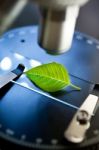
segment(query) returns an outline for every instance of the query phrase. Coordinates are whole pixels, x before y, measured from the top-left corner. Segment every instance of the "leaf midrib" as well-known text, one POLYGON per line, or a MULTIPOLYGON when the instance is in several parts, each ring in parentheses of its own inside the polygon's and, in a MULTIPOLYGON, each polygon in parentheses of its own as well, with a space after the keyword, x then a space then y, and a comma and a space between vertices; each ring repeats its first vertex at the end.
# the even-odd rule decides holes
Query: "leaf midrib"
POLYGON ((27 73, 30 75, 35 75, 36 76, 37 75, 41 77, 43 77, 54 80, 60 82, 64 83, 66 85, 68 84, 64 81, 57 79, 53 78, 55 77, 51 77, 43 75, 42 75, 35 73, 27 73))

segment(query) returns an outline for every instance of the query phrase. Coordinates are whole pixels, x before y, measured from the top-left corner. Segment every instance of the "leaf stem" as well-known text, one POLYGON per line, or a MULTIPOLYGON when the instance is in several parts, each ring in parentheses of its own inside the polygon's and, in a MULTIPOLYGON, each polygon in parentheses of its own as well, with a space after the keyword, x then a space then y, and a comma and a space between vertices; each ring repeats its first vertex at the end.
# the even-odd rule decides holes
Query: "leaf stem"
POLYGON ((79 91, 81 90, 81 88, 71 83, 70 86, 75 89, 79 91))

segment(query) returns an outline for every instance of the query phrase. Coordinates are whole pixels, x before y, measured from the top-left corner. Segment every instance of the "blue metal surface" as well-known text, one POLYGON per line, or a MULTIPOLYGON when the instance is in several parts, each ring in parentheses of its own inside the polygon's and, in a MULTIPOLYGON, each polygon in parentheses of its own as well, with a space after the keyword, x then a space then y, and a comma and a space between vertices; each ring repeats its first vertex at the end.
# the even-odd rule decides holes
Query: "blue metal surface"
MULTIPOLYGON (((76 110, 54 101, 46 96, 43 96, 35 92, 34 92, 15 84, 11 83, 0 91, 0 136, 4 139, 8 139, 6 140, 19 145, 23 145, 27 147, 47 149, 60 149, 77 148, 76 145, 69 144, 64 138, 64 131, 68 125, 76 110)), ((41 63, 45 63, 53 61, 56 61, 65 65, 69 71, 71 75, 71 81, 82 88, 81 92, 75 91, 67 91, 69 92, 63 91, 58 93, 53 94, 54 97, 59 98, 64 101, 79 107, 91 91, 92 91, 94 84, 99 82, 99 72, 98 68, 99 64, 99 43, 93 39, 84 35, 80 33, 75 33, 73 44, 71 50, 67 53, 60 56, 52 56, 48 54, 38 46, 36 42, 37 36, 37 27, 27 27, 23 28, 20 28, 9 32, 4 35, 0 40, 0 76, 14 69, 20 63, 24 64, 27 70, 32 67, 41 63)), ((99 129, 99 125, 97 123, 93 123, 91 129, 87 135, 87 140, 83 143, 78 146, 83 147, 88 145, 95 144, 98 140, 94 134, 94 130, 99 129)), ((17 82, 35 89, 40 90, 34 85, 23 75, 17 82)), ((98 119, 99 110, 96 115, 97 116, 96 120, 98 119)), ((8 143, 8 148, 12 145, 8 143)), ((0 142, 0 145, 5 145, 0 142)))

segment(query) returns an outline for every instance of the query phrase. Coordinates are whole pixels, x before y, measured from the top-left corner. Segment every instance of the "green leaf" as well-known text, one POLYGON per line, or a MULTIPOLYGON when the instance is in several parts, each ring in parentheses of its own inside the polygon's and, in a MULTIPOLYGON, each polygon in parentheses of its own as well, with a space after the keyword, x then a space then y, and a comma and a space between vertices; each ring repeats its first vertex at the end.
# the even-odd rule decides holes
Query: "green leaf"
POLYGON ((45 91, 50 92, 55 92, 60 90, 70 85, 71 86, 77 90, 80 90, 80 88, 75 86, 76 85, 71 84, 70 79, 68 72, 64 66, 58 63, 54 62, 48 64, 44 64, 40 66, 33 68, 26 72, 25 73, 29 79, 33 82, 40 88, 45 91))

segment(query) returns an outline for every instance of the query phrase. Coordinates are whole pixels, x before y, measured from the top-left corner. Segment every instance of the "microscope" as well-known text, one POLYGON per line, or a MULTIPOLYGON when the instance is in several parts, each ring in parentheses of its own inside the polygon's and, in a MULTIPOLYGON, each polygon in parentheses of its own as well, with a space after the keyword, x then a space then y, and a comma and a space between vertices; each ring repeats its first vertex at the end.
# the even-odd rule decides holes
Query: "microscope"
MULTIPOLYGON (((0 102, 0 150, 18 149, 25 150, 33 149, 52 150, 73 150, 99 150, 99 110, 98 108, 99 92, 99 42, 91 37, 79 32, 74 32, 77 18, 79 13, 80 7, 87 3, 90 0, 18 0, 3 0, 0 4, 0 32, 2 36, 0 38, 0 73, 1 77, 0 102), (24 67, 18 64, 23 64, 26 70, 47 63, 54 61, 63 65, 68 69, 71 81, 81 88, 81 91, 76 91, 68 88, 67 91, 64 89, 58 93, 49 93, 42 91, 29 81, 24 75, 17 80, 13 80, 23 73, 24 67), (40 15, 39 26, 28 26, 14 29, 6 33, 5 31, 18 15, 20 10, 21 11, 28 2, 35 3, 39 7, 40 15), (5 85, 5 81, 11 81, 7 88, 5 85), (5 33, 3 36, 2 33, 5 33), (62 54, 64 55, 57 55, 62 54)), ((60 69, 57 76, 62 74, 60 69)), ((32 12, 28 17, 32 18, 32 12)), ((26 21, 26 16, 24 17, 26 21)))
POLYGON ((48 0, 32 0, 34 1, 38 4, 39 4, 41 16, 39 28, 38 42, 41 47, 45 49, 48 53, 53 54, 60 54, 65 52, 69 50, 71 46, 74 33, 76 21, 78 16, 80 7, 82 6, 90 0, 48 0))

